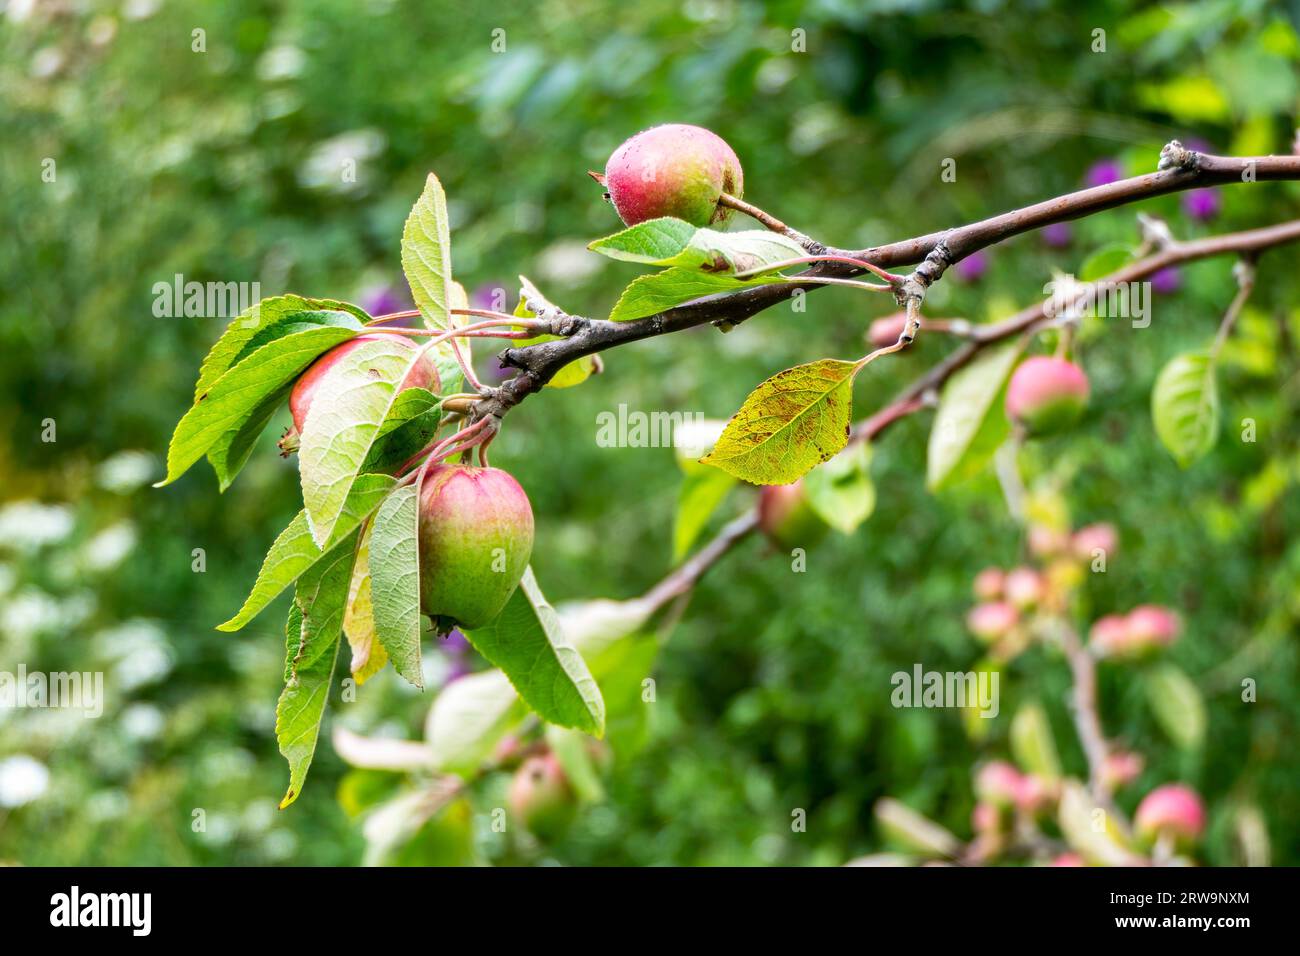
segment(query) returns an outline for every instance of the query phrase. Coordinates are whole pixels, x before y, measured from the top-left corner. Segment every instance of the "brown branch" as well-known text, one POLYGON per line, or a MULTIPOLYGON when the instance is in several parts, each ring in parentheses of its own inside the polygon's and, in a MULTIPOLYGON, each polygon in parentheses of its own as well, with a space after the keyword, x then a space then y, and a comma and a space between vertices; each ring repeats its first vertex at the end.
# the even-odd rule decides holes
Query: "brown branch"
MULTIPOLYGON (((910 278, 909 297, 915 302, 950 265, 980 249, 1024 232, 1176 191, 1234 182, 1300 179, 1300 156, 1222 157, 1188 151, 1175 141, 1165 146, 1157 172, 1075 192, 957 228, 858 251, 829 248, 791 229, 778 219, 731 196, 726 204, 752 215, 767 226, 797 238, 812 254, 828 254, 869 261, 882 268, 921 263, 910 278)), ((553 333, 563 338, 501 352, 500 361, 521 371, 498 389, 483 389, 484 398, 474 414, 502 416, 532 393, 539 391, 560 368, 579 358, 631 342, 712 323, 727 329, 791 297, 797 291, 808 292, 820 287, 815 281, 799 284, 797 275, 792 282, 757 286, 698 299, 629 323, 561 315, 555 316, 553 333)), ((864 270, 844 263, 824 262, 801 274, 809 278, 849 278, 864 270)))
POLYGON ((726 524, 715 537, 643 595, 640 600, 647 604, 651 613, 670 601, 688 592, 704 574, 736 545, 758 527, 757 508, 752 508, 726 524))
POLYGON ((1072 716, 1089 768, 1089 788, 1094 799, 1102 806, 1109 807, 1111 794, 1105 773, 1105 764, 1109 751, 1098 714, 1096 669, 1095 660, 1083 645, 1073 628, 1064 624, 1059 633, 1061 646, 1071 670, 1072 680, 1072 716))
MULTIPOLYGON (((1033 305, 1002 321, 970 327, 970 341, 948 355, 905 389, 883 410, 854 429, 854 440, 874 440, 887 426, 926 405, 921 401, 927 393, 938 390, 952 374, 972 360, 982 349, 1020 334, 1031 332, 1049 320, 1050 300, 1033 305)), ((1109 285, 1138 281, 1168 267, 1195 260, 1230 254, 1253 256, 1273 247, 1300 240, 1300 219, 1273 226, 1176 243, 1162 251, 1136 261, 1095 282, 1079 284, 1081 298, 1109 285)))

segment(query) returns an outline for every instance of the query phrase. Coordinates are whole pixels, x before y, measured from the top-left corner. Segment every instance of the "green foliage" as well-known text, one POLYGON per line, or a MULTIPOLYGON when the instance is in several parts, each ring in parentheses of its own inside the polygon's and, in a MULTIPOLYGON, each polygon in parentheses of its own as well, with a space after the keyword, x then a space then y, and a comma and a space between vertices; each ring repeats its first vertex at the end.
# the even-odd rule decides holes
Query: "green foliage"
POLYGON ((604 733, 605 711, 600 691, 580 653, 567 641, 553 608, 546 603, 530 567, 496 620, 466 635, 489 662, 503 670, 523 700, 544 719, 564 727, 575 727, 599 737, 604 733))
POLYGON ((927 458, 927 486, 933 489, 943 488, 947 482, 971 477, 985 465, 1011 430, 1003 409, 1006 383, 1021 352, 1020 345, 1010 344, 986 350, 952 376, 945 385, 930 433, 927 458))
POLYGON ((626 287, 609 315, 610 321, 629 321, 646 317, 688 302, 708 296, 786 280, 770 276, 743 280, 721 273, 701 272, 683 268, 670 268, 663 271, 639 277, 626 287))
POLYGON ((1220 428, 1220 407, 1214 357, 1207 352, 1193 352, 1177 356, 1165 365, 1157 377, 1151 398, 1151 409, 1157 435, 1182 468, 1186 468, 1207 454, 1214 447, 1220 428))
POLYGON ((804 485, 810 507, 830 526, 845 534, 851 534, 871 515, 876 503, 876 492, 870 477, 871 448, 866 443, 856 443, 807 474, 804 485))
POLYGON ((375 633, 398 674, 423 690, 421 663, 421 630, 418 535, 420 489, 414 483, 396 489, 385 499, 376 512, 371 530, 368 554, 372 604, 375 633))
MULTIPOLYGON (((46 522, 15 511, 0 542, 0 658, 44 670, 103 670, 111 687, 102 719, 52 723, 49 712, 15 711, 0 726, 0 752, 35 758, 51 775, 43 797, 7 810, 0 859, 31 865, 465 863, 835 865, 884 846, 870 808, 891 794, 958 836, 969 834, 971 765, 1009 751, 1009 720, 1027 695, 1042 700, 1065 773, 1081 774, 1059 659, 1031 652, 1002 669, 1004 708, 974 742, 951 710, 898 712, 888 704, 889 675, 914 665, 972 670, 983 652, 960 625, 976 570, 1019 560, 1021 540, 986 469, 933 498, 920 480, 929 413, 890 427, 873 451, 879 507, 852 536, 828 536, 801 575, 748 542, 702 582, 666 644, 641 631, 608 644, 643 656, 609 671, 572 632, 604 696, 615 757, 600 810, 581 815, 564 840, 530 852, 474 823, 504 803, 505 771, 433 815, 412 777, 348 767, 327 739, 315 751, 307 794, 283 814, 272 702, 283 675, 279 628, 250 625, 236 638, 210 629, 240 603, 268 544, 301 507, 292 464, 277 458, 272 439, 286 420, 281 398, 219 507, 210 483, 186 475, 160 494, 125 479, 160 450, 194 394, 194 369, 231 319, 153 315, 153 285, 173 279, 262 282, 262 295, 320 292, 368 305, 375 286, 403 291, 397 237, 432 168, 447 188, 457 275, 477 300, 524 270, 575 314, 608 316, 630 272, 582 249, 618 223, 585 174, 636 129, 677 119, 716 128, 742 156, 751 200, 835 245, 862 247, 939 229, 1078 188, 1091 162, 1113 156, 1129 174, 1147 173, 1168 136, 1207 139, 1221 153, 1288 153, 1299 57, 1294 26, 1268 4, 1044 4, 1031 30, 966 3, 894 12, 815 2, 711 5, 707 19, 678 3, 549 8, 545 32, 524 7, 290 2, 272 7, 239 0, 203 9, 209 53, 190 52, 193 4, 165 4, 141 19, 118 18, 111 41, 88 43, 97 10, 36 11, 0 30, 0 198, 15 228, 0 239, 3 508, 36 502, 67 519, 62 537, 38 537, 46 522), (814 55, 795 56, 771 40, 802 25, 814 55), (640 727, 634 757, 618 754, 619 713, 640 727), (1109 25, 1106 55, 1079 52, 1097 23, 1109 25), (500 26, 511 39, 505 54, 473 41, 500 26), (109 565, 103 551, 127 531, 136 543, 109 565), (956 156, 959 179, 936 189, 936 169, 956 156), (807 808, 809 832, 790 833, 790 807, 807 808), (355 182, 340 177, 338 155, 358 158, 355 182), (57 420, 58 442, 37 439, 44 418, 57 420), (57 160, 57 180, 40 179, 45 157, 57 160)), ((1295 751, 1300 703, 1264 690, 1300 681, 1294 584, 1300 565, 1296 412, 1299 278, 1283 250, 1260 257, 1260 285, 1219 358, 1222 439, 1198 468, 1179 470, 1144 414, 1160 367, 1205 343, 1235 286, 1225 259, 1185 266, 1179 293, 1156 298, 1151 328, 1089 318, 1078 344, 1095 393, 1081 428, 1024 450, 1026 470, 1067 484, 1074 520, 1116 522, 1122 551, 1084 587, 1082 618, 1159 599, 1188 611, 1188 631, 1168 656, 1201 690, 1212 731, 1192 750, 1172 746, 1151 708, 1143 672, 1107 667, 1099 687, 1107 734, 1144 752, 1148 769, 1117 801, 1126 812, 1155 784, 1182 779, 1202 790, 1213 815, 1205 862, 1239 862, 1237 796, 1260 808, 1273 862, 1294 865, 1300 837, 1295 751), (1240 700, 1242 676, 1263 676, 1258 704, 1240 700)), ((681 475, 666 450, 602 448, 590 440, 593 415, 621 404, 727 417, 763 377, 816 355, 859 354, 864 325, 892 305, 830 287, 806 296, 806 312, 779 305, 721 337, 709 328, 614 350, 584 388, 530 398, 491 451, 527 488, 538 518, 539 569, 556 601, 642 593, 664 573, 681 475)), ((1053 268, 1078 272, 1089 251, 1137 241, 1131 206, 1074 222, 1068 248, 1047 248, 1032 233, 994 248, 980 282, 935 284, 925 314, 995 321, 1038 299, 1053 268)), ((504 676, 448 643, 425 651, 426 693, 385 672, 340 711, 350 727, 417 738, 428 715, 481 675, 507 689, 503 736, 528 720, 504 676)), ((1141 204, 1184 240, 1296 217, 1300 192, 1293 183, 1222 187, 1223 212, 1212 224, 1190 220, 1174 195, 1141 204)), ((858 415, 874 412, 954 343, 923 331, 914 348, 876 363, 858 387, 858 415)), ((714 514, 717 523, 753 501, 742 486, 714 514)), ((454 359, 440 367, 444 394, 459 390, 454 359)), ((1074 794, 1079 824, 1092 834, 1087 794, 1074 794)), ((495 742, 460 766, 489 766, 495 742)), ((495 369, 490 346, 477 361, 484 381, 495 369)), ((340 303, 311 299, 309 310, 352 311, 340 303)))
POLYGON ((295 378, 324 352, 356 336, 359 328, 323 324, 288 334, 261 347, 219 377, 178 423, 168 450, 166 477, 158 486, 172 483, 202 456, 215 453, 222 464, 213 463, 225 488, 246 459, 254 435, 241 441, 242 430, 251 423, 257 434, 266 426, 268 409, 282 402, 295 378), (230 457, 226 450, 235 441, 242 445, 245 454, 230 457))
MULTIPOLYGON (((695 227, 678 219, 660 218, 639 223, 611 236, 590 243, 588 248, 615 259, 685 270, 700 270, 712 275, 730 275, 764 270, 788 260, 806 257, 807 253, 798 243, 781 235, 765 230, 748 230, 727 232, 695 227)), ((656 287, 668 283, 664 278, 656 287)))

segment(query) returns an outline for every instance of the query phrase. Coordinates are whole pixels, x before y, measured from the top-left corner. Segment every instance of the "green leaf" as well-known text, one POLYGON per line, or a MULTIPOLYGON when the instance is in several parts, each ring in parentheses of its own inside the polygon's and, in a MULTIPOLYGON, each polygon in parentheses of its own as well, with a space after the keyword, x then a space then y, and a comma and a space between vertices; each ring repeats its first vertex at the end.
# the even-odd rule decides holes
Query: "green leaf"
MULTIPOLYGON (((293 382, 286 382, 279 390, 263 399, 243 422, 227 431, 208 451, 207 457, 218 477, 219 491, 225 492, 246 463, 258 438, 291 391, 293 382)), ((243 346, 232 362, 233 367, 260 348, 288 335, 325 326, 350 329, 360 333, 364 331, 362 323, 353 313, 344 311, 315 311, 296 313, 259 329, 243 346)))
POLYGON ((262 347, 222 375, 189 410, 178 423, 168 450, 167 477, 154 487, 162 487, 174 481, 199 459, 224 440, 230 431, 237 431, 264 406, 264 402, 289 384, 322 353, 356 336, 356 330, 327 326, 321 326, 285 336, 262 347))
POLYGON ((361 469, 362 473, 391 473, 431 443, 436 435, 441 419, 441 405, 439 399, 426 389, 413 387, 399 392, 384 419, 361 469))
POLYGON ((961 854, 962 843, 946 828, 895 799, 885 797, 878 800, 873 808, 876 819, 886 837, 907 849, 933 857, 955 858, 961 854))
POLYGON ((778 276, 757 277, 749 280, 740 280, 730 276, 677 268, 671 268, 660 272, 639 277, 625 288, 609 317, 613 321, 628 321, 654 315, 684 303, 708 296, 766 284, 789 282, 786 278, 778 276))
POLYGON ((965 477, 982 467, 1005 436, 1009 427, 998 400, 1020 352, 1018 343, 987 350, 953 375, 944 387, 929 439, 927 462, 927 486, 933 490, 961 477, 965 477))
POLYGON ((426 720, 425 735, 436 769, 468 777, 473 775, 492 754, 496 746, 512 728, 523 720, 529 712, 502 670, 492 669, 462 677, 445 686, 438 695, 426 720))
POLYGON ((701 460, 753 484, 785 484, 793 482, 840 451, 846 445, 852 401, 852 382, 860 365, 828 358, 779 372, 756 387, 730 421, 712 451, 701 460))
POLYGON ((280 751, 290 765, 290 783, 280 806, 281 810, 293 803, 300 794, 315 751, 341 642, 342 622, 352 574, 357 535, 355 531, 298 581, 294 607, 286 633, 287 665, 286 684, 276 708, 276 734, 280 751))
POLYGON ((617 755, 628 755, 640 749, 648 738, 651 706, 644 696, 644 681, 651 676, 659 648, 659 641, 653 633, 639 632, 625 635, 604 645, 598 653, 591 653, 585 644, 574 643, 590 661, 591 670, 599 685, 606 704, 606 740, 617 755))
POLYGON ((1047 715, 1039 703, 1031 702, 1021 706, 1013 718, 1010 729, 1010 746, 1017 763, 1025 770, 1049 781, 1058 780, 1061 776, 1060 764, 1047 715))
MULTIPOLYGON (((587 380, 597 367, 597 358, 593 355, 582 357, 565 365, 556 372, 544 387, 555 388, 566 388, 578 385, 587 380)), ((526 277, 520 275, 521 295, 513 315, 523 318, 534 318, 538 314, 529 304, 549 303, 526 277)), ((561 336, 542 334, 527 339, 517 340, 513 343, 513 347, 519 348, 557 339, 561 336)))
POLYGON ((737 481, 734 477, 717 468, 705 468, 687 474, 679 490, 674 526, 673 547, 673 562, 679 561, 687 554, 717 508, 737 481))
POLYGON ((1146 677, 1146 687, 1149 704, 1155 717, 1169 738, 1182 749, 1191 750, 1200 748, 1204 742, 1207 725, 1206 707, 1200 691, 1187 674, 1173 664, 1165 664, 1153 669, 1146 677))
POLYGON ((366 845, 362 861, 363 866, 465 867, 482 865, 475 838, 475 812, 468 800, 460 799, 447 803, 447 798, 436 781, 433 786, 423 786, 414 792, 406 793, 377 807, 367 816, 363 829, 366 845))
POLYGON ((876 501, 876 491, 870 476, 871 447, 865 443, 856 443, 806 475, 803 486, 810 506, 828 525, 845 534, 850 534, 872 514, 876 501))
POLYGON ((1080 268, 1079 282, 1094 282, 1116 272, 1135 260, 1133 249, 1125 244, 1111 244, 1097 250, 1086 259, 1080 268))
POLYGON ((504 671, 526 704, 545 720, 563 726, 574 727, 600 737, 604 730, 604 704, 598 687, 581 655, 564 637, 557 616, 542 594, 530 566, 503 610, 492 623, 467 633, 469 640, 490 663, 504 671))
POLYGON ((288 335, 323 326, 351 329, 360 332, 364 330, 364 325, 354 314, 343 311, 331 311, 320 310, 293 313, 273 323, 264 325, 243 345, 231 364, 233 368, 258 349, 288 335))
POLYGON ((193 398, 197 403, 219 378, 234 365, 247 343, 262 330, 297 313, 327 311, 350 313, 364 323, 370 318, 364 311, 353 305, 335 300, 307 298, 291 294, 264 299, 243 312, 233 320, 202 362, 193 398))
POLYGON ((330 537, 356 476, 360 474, 381 427, 400 392, 400 385, 414 364, 418 352, 405 343, 386 339, 376 339, 360 343, 325 374, 302 429, 299 463, 303 499, 314 538, 319 545, 330 537))
POLYGON ((792 259, 805 257, 807 253, 797 242, 767 230, 748 230, 736 232, 722 232, 705 228, 698 229, 683 221, 671 218, 661 218, 640 223, 611 236, 592 242, 588 248, 612 258, 635 262, 722 274, 753 271, 792 259))
POLYGON ((1187 468, 1208 453, 1218 438, 1220 409, 1215 364, 1208 352, 1193 352, 1174 357, 1159 373, 1152 394, 1152 413, 1157 436, 1182 468, 1187 468))
POLYGON ((371 581, 371 600, 376 634, 398 674, 417 687, 423 689, 421 662, 420 568, 418 546, 418 506, 419 488, 413 483, 395 489, 380 506, 373 521, 368 556, 371 581))
POLYGON ((401 263, 415 302, 428 329, 445 330, 451 327, 452 272, 451 267, 449 226, 445 194, 437 177, 430 172, 424 190, 412 209, 404 226, 401 243, 401 263))
MULTIPOLYGON (((240 630, 289 585, 314 566, 326 554, 312 539, 305 511, 300 511, 289 525, 276 539, 265 558, 249 596, 234 617, 218 626, 217 630, 229 632, 240 630)), ((396 483, 391 476, 368 474, 357 479, 345 505, 344 517, 336 524, 331 546, 355 529, 384 499, 396 483)))
POLYGON ((1125 847, 1125 839, 1115 819, 1116 815, 1096 805, 1085 787, 1077 779, 1062 780, 1058 811, 1058 824, 1069 845, 1083 855, 1090 864, 1106 866, 1131 866, 1142 861, 1125 847))
POLYGON ((604 788, 588 747, 590 738, 581 732, 552 725, 546 728, 545 735, 547 743, 560 764, 578 800, 587 803, 601 802, 605 797, 604 788))
POLYGON ((291 385, 285 385, 262 401, 241 424, 227 431, 209 450, 206 456, 218 478, 219 492, 227 490, 247 462, 258 439, 286 398, 291 390, 291 385))
POLYGON ((671 217, 662 217, 641 222, 610 236, 593 241, 588 248, 610 258, 626 261, 653 264, 664 264, 685 250, 697 231, 697 227, 682 220, 671 217))

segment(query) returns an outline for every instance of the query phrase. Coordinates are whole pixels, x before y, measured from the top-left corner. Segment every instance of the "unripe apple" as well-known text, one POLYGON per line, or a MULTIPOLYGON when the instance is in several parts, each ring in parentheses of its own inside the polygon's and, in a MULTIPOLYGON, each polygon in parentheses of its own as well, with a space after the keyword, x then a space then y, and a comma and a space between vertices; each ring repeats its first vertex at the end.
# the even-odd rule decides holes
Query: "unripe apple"
POLYGON ((1072 362, 1054 357, 1034 356, 1019 365, 1013 374, 1007 388, 1005 407, 1007 417, 1021 424, 1032 434, 1049 434, 1066 428, 1078 419, 1086 406, 1089 394, 1089 382, 1082 370, 1072 362))
POLYGON ((1065 852, 1055 857, 1049 865, 1053 867, 1084 867, 1087 865, 1083 858, 1080 854, 1072 852, 1065 852))
POLYGON ((1041 600, 1045 590, 1043 576, 1037 571, 1028 567, 1018 567, 1007 573, 1004 589, 1007 600, 1021 609, 1031 608, 1041 600))
POLYGON ((987 567, 980 571, 976 576, 973 582, 973 591, 975 596, 982 601, 994 601, 1000 599, 1003 595, 1005 579, 1005 573, 1002 569, 995 567, 987 567))
POLYGON ((606 164, 604 184, 619 216, 629 226, 658 217, 674 217, 701 227, 727 220, 731 210, 718 204, 723 192, 739 199, 743 193, 743 173, 737 156, 725 141, 707 129, 684 124, 669 124, 650 128, 630 138, 615 150, 606 164))
POLYGON ((1090 561, 1101 555, 1108 559, 1118 549, 1118 535, 1114 526, 1108 523, 1098 523, 1078 529, 1072 537, 1070 547, 1074 554, 1079 560, 1090 561))
POLYGON ((1154 605, 1141 605, 1128 613, 1127 622, 1130 640, 1136 649, 1151 649, 1167 646, 1175 641, 1181 632, 1181 623, 1177 614, 1168 608, 1154 605))
POLYGON ((992 803, 981 801, 974 806, 972 813, 972 827, 975 832, 982 835, 995 834, 1001 829, 1001 814, 999 808, 992 803))
POLYGON ((511 475, 499 469, 445 464, 431 468, 425 477, 420 500, 419 544, 421 607, 441 634, 456 626, 471 630, 481 627, 496 617, 518 585, 531 556, 534 537, 533 513, 525 492, 511 475))
POLYGON ((1141 754, 1131 751, 1115 751, 1107 754, 1102 766, 1102 777, 1108 787, 1112 790, 1118 789, 1128 784, 1138 777, 1144 768, 1145 762, 1141 754))
POLYGON ((1025 774, 1020 779, 1015 798, 1016 806, 1022 813, 1032 816, 1049 808, 1054 804, 1058 796, 1056 788, 1044 778, 1031 774, 1025 774))
POLYGON ((1014 605, 1001 601, 983 603, 975 606, 968 613, 966 621, 969 630, 982 642, 991 643, 1001 638, 1010 632, 1018 622, 1019 612, 1014 605))
MULTIPOLYGON (((295 427, 301 433, 309 410, 323 378, 342 358, 364 343, 382 340, 388 340, 409 349, 414 353, 420 346, 404 336, 384 333, 375 333, 356 337, 331 349, 313 363, 294 385, 290 393, 289 404, 295 427)), ((425 388, 436 393, 440 388, 435 362, 431 353, 426 352, 410 370, 400 386, 400 390, 416 387, 425 388)))
POLYGON ((1069 535, 1065 532, 1042 524, 1035 524, 1030 527, 1028 534, 1028 546, 1030 553, 1036 557, 1045 558, 1054 556, 1064 551, 1069 542, 1069 535))
POLYGON ((559 761, 553 753, 530 756, 516 772, 509 788, 508 801, 512 813, 524 827, 543 840, 551 840, 562 834, 573 820, 576 806, 573 792, 559 761))
POLYGON ((995 760, 984 765, 978 770, 975 780, 975 791, 980 801, 999 807, 1011 807, 1017 803, 1022 786, 1022 776, 1017 768, 1005 761, 995 760))
MULTIPOLYGON (((389 333, 373 333, 356 337, 333 348, 318 358, 296 382, 290 392, 289 404, 293 425, 278 442, 284 455, 298 451, 300 438, 308 413, 324 377, 341 359, 366 342, 389 340, 409 349, 414 353, 420 346, 403 336, 389 333)), ((436 393, 441 389, 435 361, 431 354, 425 352, 402 381, 400 391, 419 386, 436 393)))
POLYGON ((1090 633, 1090 645, 1098 656, 1107 657, 1122 655, 1128 651, 1130 646, 1128 625, 1125 616, 1110 614, 1097 619, 1093 624, 1090 633))
POLYGON ((816 513, 808 502, 802 480, 786 485, 768 485, 761 488, 758 505, 758 519, 760 529, 775 546, 787 552, 795 548, 808 548, 819 542, 829 530, 829 525, 816 513))
POLYGON ((1138 834, 1146 841, 1153 842, 1162 835, 1167 835, 1180 844, 1193 843, 1203 832, 1206 820, 1204 807, 1200 798, 1191 788, 1180 784, 1165 784, 1148 793, 1140 803, 1135 816, 1135 824, 1138 834))

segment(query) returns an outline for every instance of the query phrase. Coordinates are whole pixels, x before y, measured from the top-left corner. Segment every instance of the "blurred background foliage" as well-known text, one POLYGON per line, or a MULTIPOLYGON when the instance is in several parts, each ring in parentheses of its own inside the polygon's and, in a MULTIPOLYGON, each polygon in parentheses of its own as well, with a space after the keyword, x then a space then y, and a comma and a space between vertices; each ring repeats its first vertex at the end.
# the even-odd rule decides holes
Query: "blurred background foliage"
MULTIPOLYGON (((569 311, 602 316, 637 269, 584 251, 618 223, 588 176, 628 134, 662 121, 705 124, 727 138, 745 163, 746 197, 828 242, 858 247, 938 229, 1076 188, 1106 159, 1128 174, 1153 170, 1160 145, 1175 136, 1234 153, 1289 152, 1296 123, 1300 40, 1284 9, 1259 0, 1201 0, 1195 3, 806 0, 483 4, 381 0, 225 0, 218 2, 10 0, 0 22, 0 392, 0 670, 104 670, 109 700, 97 721, 69 711, 0 711, 0 859, 33 864, 356 864, 364 858, 359 812, 395 786, 390 774, 349 771, 326 738, 332 721, 372 735, 417 738, 430 701, 388 672, 333 708, 304 799, 277 813, 286 773, 272 735, 284 640, 276 611, 235 636, 213 630, 240 602, 270 541, 300 505, 295 465, 276 456, 273 427, 236 485, 221 498, 206 467, 161 492, 148 488, 222 318, 155 318, 153 284, 183 277, 371 302, 405 296, 398 267, 399 227, 432 168, 450 195, 456 276, 482 297, 526 274, 569 311), (938 178, 946 157, 957 160, 955 183, 938 178), (357 160, 355 183, 338 175, 345 159, 357 160)), ((870 808, 890 794, 967 835, 973 763, 1006 753, 1007 718, 973 741, 954 711, 892 709, 889 676, 899 669, 968 670, 981 652, 962 624, 975 570, 1018 562, 1024 544, 989 476, 935 497, 923 490, 927 415, 888 432, 874 454, 877 512, 854 536, 827 539, 802 574, 752 540, 707 577, 659 659, 648 744, 613 767, 606 801, 585 811, 567 836, 525 857, 577 864, 835 864, 885 846, 870 808), (807 833, 791 833, 791 809, 807 810, 807 833)), ((1148 407, 1152 381, 1169 356, 1208 342, 1234 289, 1226 258, 1183 268, 1145 331, 1115 322, 1081 342, 1094 396, 1083 426, 1033 453, 1035 477, 1061 486, 1075 522, 1114 521, 1123 550, 1086 593, 1096 615, 1153 600, 1181 609, 1189 627, 1170 655, 1198 684, 1210 716, 1204 740, 1179 748, 1151 717, 1136 668, 1103 674, 1105 727, 1148 757, 1143 777, 1121 805, 1168 779, 1197 786, 1212 809, 1204 861, 1239 862, 1239 833, 1262 807, 1274 863, 1300 863, 1298 663, 1300 459, 1296 428, 1300 272, 1295 247, 1269 254, 1223 373, 1225 431, 1210 457, 1183 473, 1155 440, 1148 407), (1241 675, 1259 680, 1258 703, 1240 702, 1241 675), (1239 441, 1242 418, 1258 422, 1258 441, 1239 441)), ((761 378, 803 360, 861 355, 864 329, 888 304, 842 288, 811 295, 804 315, 779 307, 723 337, 709 327, 607 353, 606 372, 580 388, 540 395, 512 415, 493 459, 518 474, 538 513, 537 574, 552 600, 637 595, 667 571, 678 474, 670 450, 599 448, 595 415, 619 406, 727 417, 761 378)), ((1136 240, 1133 207, 1076 224, 1051 248, 1036 234, 1005 243, 934 289, 927 312, 992 320, 1039 298, 1053 268, 1075 272, 1096 248, 1136 240)), ((1300 214, 1297 184, 1222 188, 1218 211, 1199 219, 1177 195, 1143 205, 1186 237, 1276 222, 1300 214)), ((1003 680, 1003 717, 1032 697, 1046 705, 1068 770, 1084 768, 1065 708, 1066 668, 1039 650, 1017 660, 1003 680)), ((413 861, 512 860, 461 805, 413 861)), ((865 415, 951 346, 924 335, 916 348, 860 377, 856 404, 865 415)), ((434 687, 462 663, 430 654, 434 687)), ((751 502, 737 489, 717 521, 751 502)))

